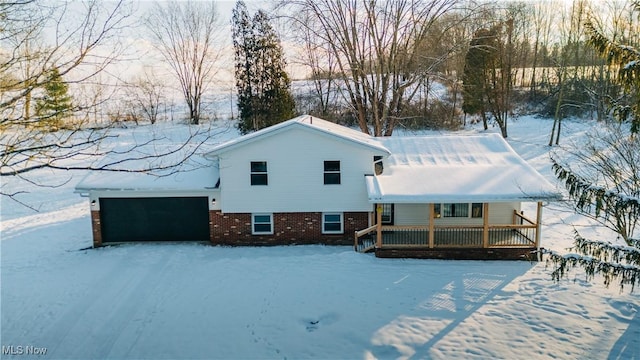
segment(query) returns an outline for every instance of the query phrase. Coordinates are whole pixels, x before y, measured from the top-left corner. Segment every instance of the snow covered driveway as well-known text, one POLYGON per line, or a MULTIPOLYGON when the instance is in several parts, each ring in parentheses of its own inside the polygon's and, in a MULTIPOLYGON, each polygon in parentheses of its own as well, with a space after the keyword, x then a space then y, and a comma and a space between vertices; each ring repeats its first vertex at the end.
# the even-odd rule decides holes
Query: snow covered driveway
POLYGON ((2 345, 30 345, 47 348, 50 358, 283 358, 317 357, 330 358, 395 357, 425 343, 452 324, 457 324, 492 297, 506 284, 532 267, 529 263, 457 262, 455 268, 445 261, 383 260, 355 253, 348 247, 309 246, 266 248, 223 248, 194 244, 141 244, 80 251, 56 251, 49 255, 41 254, 31 259, 12 255, 21 248, 9 239, 3 243, 2 345), (398 341, 404 346, 395 350, 398 341))
POLYGON ((518 358, 522 355, 565 358, 606 357, 620 337, 638 346, 638 318, 630 294, 615 302, 580 284, 553 285, 542 267, 525 262, 502 262, 377 259, 369 255, 357 254, 347 247, 301 246, 266 248, 226 248, 195 244, 136 244, 79 251, 77 236, 89 236, 88 218, 70 220, 53 225, 47 224, 2 241, 2 346, 44 346, 48 358, 204 358, 481 358, 518 358), (54 240, 65 232, 69 236, 54 240))

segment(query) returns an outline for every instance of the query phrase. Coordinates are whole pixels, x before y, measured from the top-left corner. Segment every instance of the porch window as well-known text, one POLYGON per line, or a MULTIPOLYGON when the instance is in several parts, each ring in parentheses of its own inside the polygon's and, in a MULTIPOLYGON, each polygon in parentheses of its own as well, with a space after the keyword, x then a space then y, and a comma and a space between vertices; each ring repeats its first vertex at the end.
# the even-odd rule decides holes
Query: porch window
POLYGON ((382 204, 382 214, 381 218, 382 220, 382 224, 387 225, 393 225, 394 215, 394 204, 382 204))
POLYGON ((273 234, 273 214, 252 214, 252 235, 268 235, 273 234))
POLYGON ((323 213, 322 218, 323 222, 322 223, 322 233, 327 234, 339 234, 343 233, 343 213, 323 213))
POLYGON ((471 206, 471 217, 474 218, 482 218, 483 216, 483 203, 472 203, 471 206))
POLYGON ((340 161, 324 161, 324 184, 340 184, 341 182, 340 165, 340 161))
POLYGON ((470 218, 481 218, 483 215, 483 203, 445 203, 443 204, 434 204, 434 214, 436 218, 443 217, 470 218))
POLYGON ((267 165, 267 161, 251 161, 251 185, 268 185, 267 165))

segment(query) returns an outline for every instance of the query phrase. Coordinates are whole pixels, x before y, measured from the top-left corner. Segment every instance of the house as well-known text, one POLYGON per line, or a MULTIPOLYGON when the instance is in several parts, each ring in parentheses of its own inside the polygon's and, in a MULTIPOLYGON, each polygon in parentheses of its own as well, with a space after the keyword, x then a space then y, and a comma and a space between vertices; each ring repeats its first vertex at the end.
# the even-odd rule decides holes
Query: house
POLYGON ((220 245, 260 245, 313 244, 352 245, 359 251, 375 251, 378 256, 456 257, 461 258, 516 257, 540 246, 540 217, 543 202, 559 198, 554 187, 514 152, 499 135, 456 135, 377 138, 318 118, 304 115, 216 146, 204 156, 209 166, 190 172, 180 172, 160 178, 142 174, 113 175, 109 180, 90 173, 75 189, 90 199, 94 246, 117 242, 138 241, 206 241, 220 245), (535 219, 521 214, 522 202, 537 203, 535 219))

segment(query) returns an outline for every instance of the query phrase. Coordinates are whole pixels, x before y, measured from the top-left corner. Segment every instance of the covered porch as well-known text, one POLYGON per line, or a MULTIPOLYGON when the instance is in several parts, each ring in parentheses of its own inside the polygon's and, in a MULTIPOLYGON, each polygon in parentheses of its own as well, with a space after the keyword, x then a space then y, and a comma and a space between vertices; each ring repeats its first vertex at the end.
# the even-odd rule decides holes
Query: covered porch
POLYGON ((375 251, 376 256, 464 259, 530 259, 533 251, 541 248, 541 221, 543 202, 556 200, 560 197, 554 186, 519 156, 499 134, 474 134, 425 137, 390 137, 381 139, 392 155, 376 164, 375 173, 365 177, 368 199, 373 207, 371 226, 356 232, 354 238, 354 249, 362 252, 375 251), (533 208, 527 206, 528 215, 522 212, 522 203, 537 204, 533 208))
POLYGON ((490 222, 490 203, 482 203, 482 215, 481 224, 442 224, 441 214, 436 209, 436 204, 428 204, 429 212, 427 225, 389 225, 394 222, 388 220, 389 214, 385 214, 389 204, 376 204, 374 225, 354 233, 354 249, 359 252, 375 252, 377 257, 401 257, 463 259, 521 259, 534 260, 538 258, 532 252, 540 248, 540 221, 542 209, 542 202, 537 202, 536 216, 533 220, 517 210, 512 210, 510 221, 490 222))

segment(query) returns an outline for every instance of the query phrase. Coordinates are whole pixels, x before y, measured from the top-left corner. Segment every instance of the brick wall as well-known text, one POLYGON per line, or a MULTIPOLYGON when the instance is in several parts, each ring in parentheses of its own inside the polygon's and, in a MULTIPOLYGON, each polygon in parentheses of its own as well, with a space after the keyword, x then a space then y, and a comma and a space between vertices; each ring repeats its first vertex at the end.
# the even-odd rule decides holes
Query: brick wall
POLYGON ((345 212, 343 216, 344 222, 343 226, 344 234, 322 234, 322 213, 318 212, 308 213, 273 213, 274 231, 273 235, 252 235, 251 220, 251 213, 228 213, 224 214, 219 211, 210 211, 210 235, 212 244, 231 245, 276 245, 307 244, 352 245, 355 231, 368 227, 368 212, 345 212))
POLYGON ((93 238, 93 247, 100 247, 102 244, 101 225, 100 216, 100 212, 98 211, 91 211, 91 218, 93 238))

